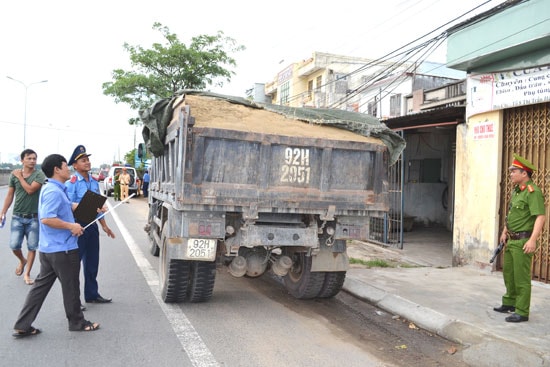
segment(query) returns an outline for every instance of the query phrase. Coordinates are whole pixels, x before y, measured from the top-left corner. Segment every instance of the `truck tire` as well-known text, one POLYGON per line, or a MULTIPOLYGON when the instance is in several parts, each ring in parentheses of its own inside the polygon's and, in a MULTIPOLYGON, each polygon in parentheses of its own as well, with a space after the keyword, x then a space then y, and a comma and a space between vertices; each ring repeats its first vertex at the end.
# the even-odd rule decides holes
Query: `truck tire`
POLYGON ((188 295, 190 302, 195 303, 208 301, 212 295, 215 281, 216 271, 216 262, 192 262, 191 269, 191 276, 190 287, 188 295))
POLYGON ((341 272, 325 272, 325 277, 323 285, 317 297, 320 298, 331 298, 340 292, 344 283, 346 275, 345 271, 341 272))
POLYGON ((306 256, 305 253, 296 253, 291 257, 293 261, 293 264, 287 275, 283 276, 283 282, 285 287, 292 296, 299 299, 311 299, 317 297, 323 286, 325 279, 325 272, 311 272, 312 259, 311 256, 306 256))
POLYGON ((162 247, 160 253, 160 271, 159 271, 161 291, 161 297, 165 303, 172 303, 183 302, 186 300, 191 271, 191 263, 188 261, 177 259, 173 259, 169 258, 166 246, 167 246, 166 229, 164 229, 162 233, 162 247))

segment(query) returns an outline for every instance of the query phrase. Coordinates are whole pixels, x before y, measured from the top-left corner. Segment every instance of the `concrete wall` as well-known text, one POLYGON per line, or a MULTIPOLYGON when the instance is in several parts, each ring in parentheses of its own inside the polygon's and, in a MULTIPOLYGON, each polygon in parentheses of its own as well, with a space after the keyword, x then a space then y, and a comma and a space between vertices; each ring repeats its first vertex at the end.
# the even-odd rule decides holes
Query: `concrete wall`
POLYGON ((405 151, 404 193, 405 201, 404 212, 406 216, 414 217, 415 225, 426 227, 437 225, 449 228, 451 220, 449 212, 452 204, 448 203, 447 210, 443 205, 443 194, 445 189, 451 186, 452 175, 450 171, 453 157, 451 145, 454 138, 454 126, 450 129, 427 128, 415 133, 404 133, 407 144, 405 151), (439 159, 441 163, 439 175, 437 182, 422 182, 419 178, 419 170, 415 168, 414 162, 419 162, 426 159, 439 159))
POLYGON ((12 170, 0 169, 0 186, 6 185, 8 184, 9 176, 12 170))
POLYGON ((404 211, 405 216, 414 217, 415 226, 428 227, 435 225, 447 227, 449 220, 447 211, 442 205, 442 196, 447 184, 443 183, 406 183, 404 187, 405 204, 404 211))
POLYGON ((468 264, 476 265, 487 264, 489 258, 498 241, 499 227, 499 218, 498 213, 500 200, 501 154, 503 117, 501 111, 493 111, 473 116, 464 124, 457 125, 456 156, 460 157, 456 163, 455 194, 453 246, 453 266, 468 264), (486 124, 493 124, 493 133, 486 137, 476 136, 475 125, 486 124))

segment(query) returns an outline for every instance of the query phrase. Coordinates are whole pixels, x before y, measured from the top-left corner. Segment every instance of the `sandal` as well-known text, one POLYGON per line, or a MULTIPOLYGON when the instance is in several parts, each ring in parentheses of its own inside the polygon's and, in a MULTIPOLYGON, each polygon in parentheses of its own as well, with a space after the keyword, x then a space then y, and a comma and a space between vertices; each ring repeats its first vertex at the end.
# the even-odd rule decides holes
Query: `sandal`
POLYGON ((79 329, 70 329, 70 331, 94 331, 98 329, 99 329, 100 324, 98 323, 92 323, 91 321, 85 320, 79 329))
POLYGON ((18 338, 22 338, 30 336, 37 335, 41 333, 41 330, 33 327, 32 326, 27 330, 26 331, 16 330, 12 335, 13 337, 18 338))

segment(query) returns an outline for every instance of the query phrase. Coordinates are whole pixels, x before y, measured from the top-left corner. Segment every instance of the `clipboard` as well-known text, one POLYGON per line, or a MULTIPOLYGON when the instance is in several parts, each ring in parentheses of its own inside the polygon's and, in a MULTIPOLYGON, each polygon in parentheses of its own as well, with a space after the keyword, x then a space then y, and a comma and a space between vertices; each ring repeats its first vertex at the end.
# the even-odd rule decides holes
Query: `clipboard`
POLYGON ((75 220, 81 223, 88 224, 92 222, 96 219, 99 214, 97 211, 98 208, 102 208, 107 198, 104 196, 94 192, 87 190, 85 194, 76 208, 73 213, 75 220))

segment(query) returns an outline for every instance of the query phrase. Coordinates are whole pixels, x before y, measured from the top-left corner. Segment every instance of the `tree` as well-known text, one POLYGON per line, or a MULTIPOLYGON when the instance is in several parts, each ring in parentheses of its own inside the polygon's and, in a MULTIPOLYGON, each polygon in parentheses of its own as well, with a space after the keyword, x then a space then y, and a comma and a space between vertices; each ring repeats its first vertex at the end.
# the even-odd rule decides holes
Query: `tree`
POLYGON ((124 156, 125 165, 126 164, 130 164, 133 168, 134 166, 137 149, 132 149, 132 150, 127 152, 124 156))
POLYGON ((138 155, 138 149, 132 149, 125 154, 124 157, 125 164, 129 164, 131 166, 135 168, 138 175, 138 177, 142 178, 145 170, 145 166, 144 161, 150 158, 147 152, 145 154, 141 160, 141 162, 138 166, 136 163, 136 158, 138 155))
MULTIPOLYGON (((176 91, 183 89, 205 89, 209 86, 223 86, 224 82, 229 82, 235 73, 227 68, 236 66, 236 61, 229 54, 244 50, 244 46, 238 45, 234 39, 226 37, 221 30, 215 35, 200 35, 192 38, 188 46, 181 42, 175 34, 170 32, 168 28, 157 22, 152 27, 161 33, 165 40, 166 44, 154 43, 150 49, 145 49, 140 46, 133 46, 125 43, 123 47, 129 53, 132 70, 115 69, 112 73, 113 81, 103 83, 102 88, 105 95, 114 97, 115 103, 125 103, 135 110, 143 109, 149 106, 156 100, 173 96, 176 91)), ((138 118, 130 119, 130 124, 137 123, 138 118)))

